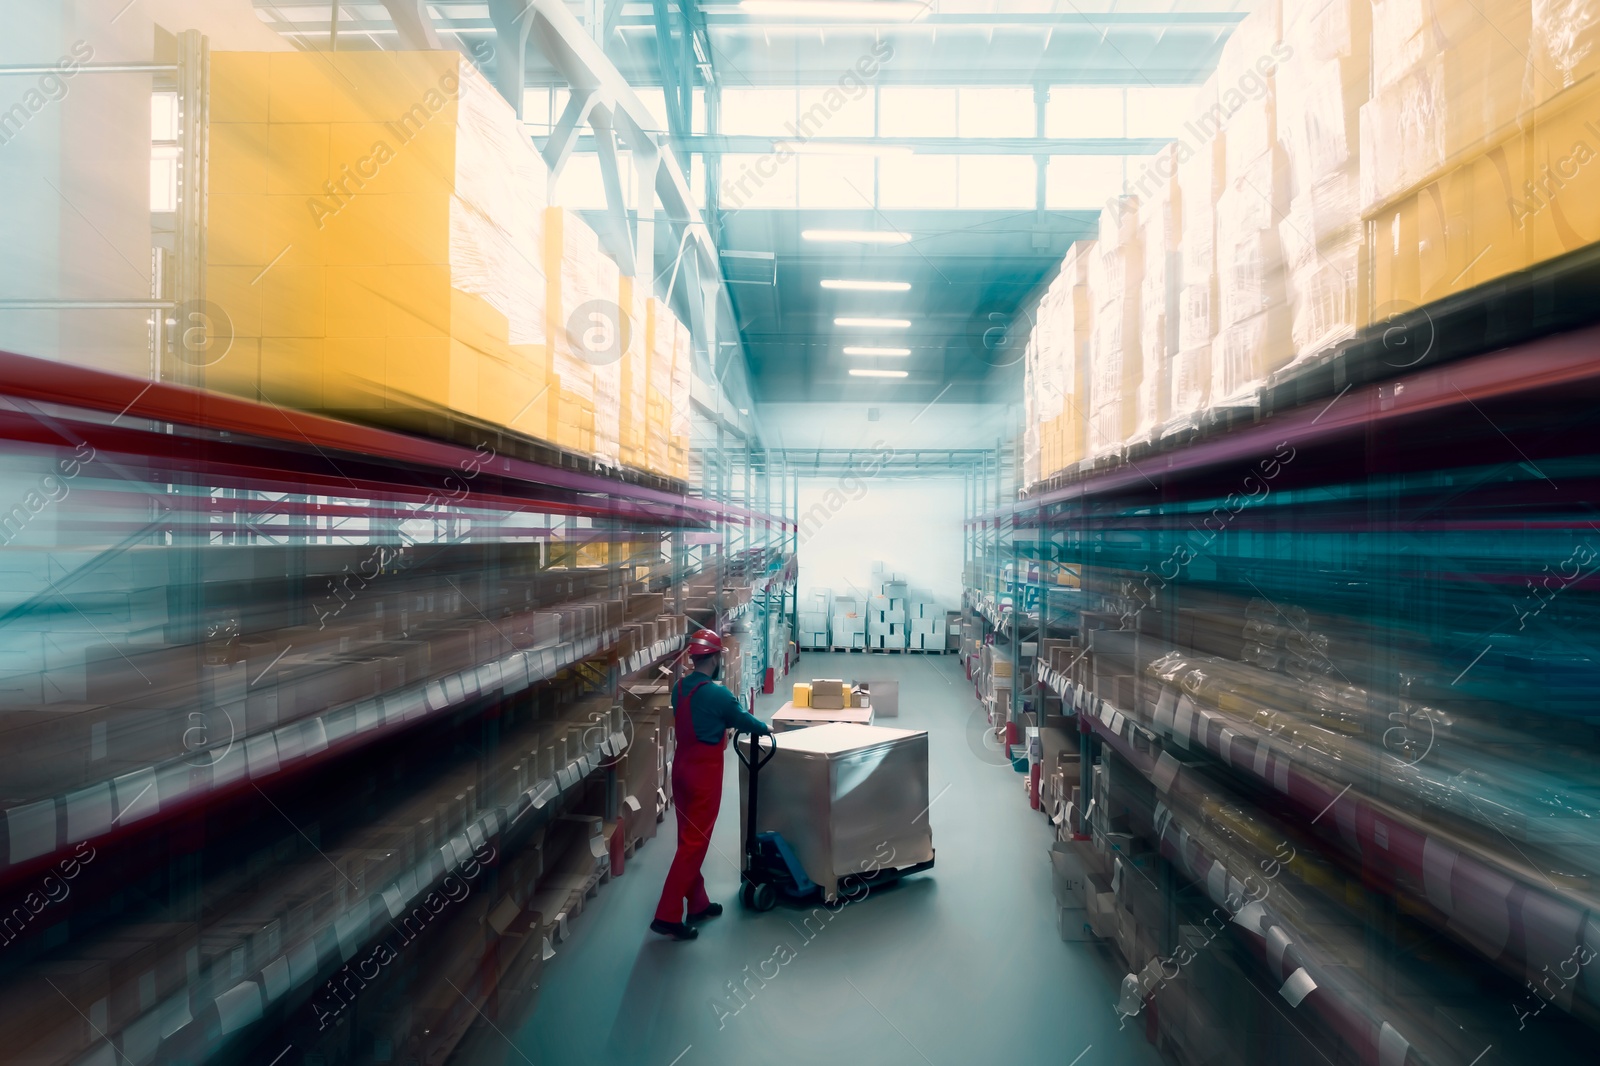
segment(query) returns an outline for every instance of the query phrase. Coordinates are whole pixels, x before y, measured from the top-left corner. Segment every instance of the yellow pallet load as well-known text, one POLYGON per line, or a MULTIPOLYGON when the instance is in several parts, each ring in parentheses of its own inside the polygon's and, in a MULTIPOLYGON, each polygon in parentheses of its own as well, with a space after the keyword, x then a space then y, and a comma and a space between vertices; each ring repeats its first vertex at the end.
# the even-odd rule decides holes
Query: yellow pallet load
MULTIPOLYGON (((1537 108, 1600 72, 1600 3, 1595 0, 1533 0, 1531 7, 1531 38, 1528 53, 1528 68, 1524 82, 1524 109, 1537 108)), ((1590 145, 1594 147, 1594 138, 1591 134, 1590 145)))
POLYGON ((1063 365, 1060 374, 1065 387, 1064 408, 1059 425, 1062 451, 1062 469, 1080 464, 1087 456, 1087 375, 1093 328, 1095 299, 1090 286, 1089 267, 1097 252, 1095 241, 1085 240, 1075 243, 1069 251, 1062 270, 1062 277, 1070 279, 1071 299, 1063 299, 1062 306, 1071 309, 1071 321, 1062 325, 1063 338, 1072 342, 1061 347, 1063 365))
POLYGON ((569 450, 616 463, 620 369, 616 349, 619 339, 617 324, 620 272, 614 260, 602 251, 597 235, 573 211, 551 206, 546 213, 545 261, 549 284, 550 330, 552 338, 552 394, 556 400, 552 430, 554 443, 569 450))
POLYGON ((792 704, 794 708, 805 709, 811 706, 812 685, 808 682, 797 682, 793 686, 792 704))
POLYGON ((543 269, 535 250, 541 246, 547 172, 509 107, 469 62, 456 52, 212 53, 206 298, 231 319, 235 337, 230 353, 205 370, 205 387, 281 405, 391 420, 405 412, 442 409, 543 435, 547 424, 539 396, 548 377, 543 269))
POLYGON ((1135 432, 1141 359, 1140 334, 1140 299, 1143 257, 1137 196, 1122 196, 1101 212, 1096 253, 1090 264, 1090 290, 1096 303, 1089 359, 1089 418, 1087 446, 1091 457, 1117 454, 1135 432))
MULTIPOLYGON (((1511 44, 1527 53, 1522 82, 1522 109, 1515 120, 1491 132, 1485 147, 1477 148, 1460 133, 1449 144, 1464 143, 1465 159, 1456 159, 1417 188, 1367 211, 1374 239, 1374 305, 1386 299, 1401 305, 1435 300, 1585 247, 1600 240, 1600 85, 1593 76, 1600 67, 1600 4, 1592 0, 1523 0, 1529 15, 1526 40, 1511 36, 1511 44)), ((1501 5, 1489 5, 1485 12, 1509 35, 1521 24, 1501 5)), ((1491 41, 1485 48, 1501 62, 1515 65, 1506 48, 1491 41)), ((1504 119, 1499 108, 1484 123, 1504 119)))
POLYGON ((1526 264, 1535 265, 1600 240, 1600 82, 1594 77, 1600 70, 1600 0, 1536 0, 1524 97, 1533 120, 1496 149, 1506 159, 1525 159, 1521 196, 1512 195, 1512 220, 1526 236, 1526 264))
POLYGON ((1285 266, 1277 225, 1288 200, 1285 162, 1278 143, 1274 75, 1283 48, 1278 7, 1270 0, 1250 13, 1224 47, 1216 76, 1221 95, 1231 99, 1233 108, 1224 133, 1224 183, 1217 201, 1215 252, 1219 271, 1218 333, 1212 349, 1210 403, 1214 408, 1249 398, 1269 374, 1290 362, 1294 355, 1289 333, 1289 311, 1285 291, 1285 266))
POLYGON ((646 441, 648 460, 647 469, 662 476, 670 476, 670 452, 672 385, 672 372, 679 326, 678 320, 667 305, 652 297, 646 306, 646 441))
POLYGON ((1178 348, 1171 374, 1171 412, 1174 417, 1194 418, 1207 407, 1210 390, 1211 356, 1218 321, 1219 280, 1216 253, 1216 202, 1225 178, 1225 161, 1215 108, 1219 106, 1216 82, 1213 78, 1197 92, 1196 117, 1186 124, 1178 161, 1178 195, 1181 207, 1181 287, 1178 300, 1178 348))
POLYGON ((1372 322, 1521 269, 1529 264, 1530 220, 1520 212, 1518 192, 1528 189, 1535 114, 1522 109, 1534 10, 1528 0, 1372 0, 1372 98, 1361 110, 1361 211, 1367 222, 1373 292, 1368 300, 1372 322))
POLYGON ((1286 154, 1291 200, 1278 228, 1288 272, 1287 292, 1292 314, 1291 337, 1300 357, 1321 351, 1352 336, 1363 323, 1362 256, 1363 229, 1360 218, 1360 111, 1367 101, 1370 72, 1368 41, 1372 23, 1368 0, 1333 0, 1320 5, 1291 5, 1286 9, 1285 43, 1292 53, 1274 79, 1278 101, 1279 137, 1286 154))
POLYGON ((1141 241, 1145 255, 1140 298, 1141 373, 1135 434, 1139 440, 1158 437, 1171 414, 1172 375, 1176 350, 1177 321, 1176 304, 1180 282, 1180 209, 1176 189, 1176 162, 1179 154, 1175 145, 1161 150, 1154 159, 1155 172, 1141 183, 1140 214, 1141 241))
POLYGON ((1039 455, 1039 478, 1050 478, 1080 460, 1082 425, 1079 391, 1079 368, 1090 323, 1086 282, 1088 254, 1083 250, 1093 248, 1092 242, 1080 242, 1071 248, 1038 306, 1028 348, 1029 372, 1032 376, 1029 424, 1037 427, 1039 455))
POLYGON ((1373 97, 1362 111, 1363 208, 1371 209, 1416 186, 1455 161, 1481 153, 1516 124, 1521 108, 1532 14, 1530 0, 1371 0, 1373 97))
POLYGON ((648 282, 641 284, 637 279, 625 276, 621 280, 620 306, 622 310, 620 321, 624 337, 624 353, 620 365, 619 449, 623 465, 640 470, 649 470, 647 426, 648 394, 648 359, 646 313, 648 282))
POLYGON ((689 472, 688 459, 692 421, 691 394, 693 367, 693 348, 690 330, 682 323, 677 321, 670 394, 669 453, 668 474, 674 478, 687 479, 689 472))
POLYGON ((1039 407, 1043 399, 1044 385, 1040 378, 1040 340, 1036 322, 1025 344, 1024 361, 1024 410, 1021 485, 1036 485, 1041 479, 1041 429, 1039 407))

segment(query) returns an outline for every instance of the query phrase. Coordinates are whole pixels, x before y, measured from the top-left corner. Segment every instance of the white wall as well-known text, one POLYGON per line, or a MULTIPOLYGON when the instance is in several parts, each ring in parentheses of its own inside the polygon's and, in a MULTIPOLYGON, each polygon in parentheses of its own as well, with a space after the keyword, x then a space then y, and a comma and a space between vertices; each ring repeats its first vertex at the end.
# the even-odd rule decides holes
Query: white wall
POLYGON ((886 570, 902 572, 913 586, 930 590, 941 604, 950 610, 959 607, 962 575, 963 482, 957 479, 844 478, 802 479, 798 490, 802 529, 799 551, 799 585, 803 596, 814 588, 830 588, 836 595, 854 590, 868 595, 872 562, 883 561, 886 570))
POLYGON ((955 388, 936 404, 788 403, 762 403, 758 410, 763 438, 770 447, 782 449, 869 449, 882 441, 897 450, 924 449, 992 449, 1000 439, 1014 435, 1023 417, 1019 408, 1004 405, 963 403, 958 397, 962 390, 955 388), (869 410, 878 411, 878 421, 869 421, 869 410))

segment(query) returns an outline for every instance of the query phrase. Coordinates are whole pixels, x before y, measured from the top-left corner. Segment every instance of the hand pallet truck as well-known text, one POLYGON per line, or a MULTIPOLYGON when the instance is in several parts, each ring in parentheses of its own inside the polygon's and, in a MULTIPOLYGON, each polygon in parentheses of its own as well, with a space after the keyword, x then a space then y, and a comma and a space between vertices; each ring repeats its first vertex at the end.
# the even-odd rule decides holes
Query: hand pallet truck
MULTIPOLYGON (((762 912, 772 910, 781 896, 793 902, 803 902, 822 896, 828 906, 842 905, 837 896, 823 891, 823 887, 810 879, 793 849, 777 831, 757 832, 760 770, 777 754, 777 740, 769 733, 764 735, 750 734, 749 755, 736 740, 735 751, 748 772, 745 818, 745 835, 740 900, 747 909, 762 912), (763 735, 770 743, 762 746, 763 735)), ((934 858, 914 865, 847 874, 841 879, 870 887, 894 882, 906 875, 934 867, 934 858)))

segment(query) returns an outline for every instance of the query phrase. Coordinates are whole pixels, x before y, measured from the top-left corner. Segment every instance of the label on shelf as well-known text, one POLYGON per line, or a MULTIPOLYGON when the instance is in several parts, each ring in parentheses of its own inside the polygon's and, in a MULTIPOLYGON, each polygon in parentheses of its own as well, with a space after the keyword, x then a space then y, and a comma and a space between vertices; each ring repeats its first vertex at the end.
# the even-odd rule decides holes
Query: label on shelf
POLYGON ((1274 972, 1281 973, 1284 954, 1290 942, 1282 927, 1276 925, 1268 930, 1266 937, 1266 948, 1269 961, 1274 972))
POLYGON ((1163 751, 1159 757, 1151 774, 1152 780, 1158 790, 1164 792, 1169 790, 1182 765, 1170 753, 1163 751))
POLYGON ((1304 999, 1308 995, 1318 987, 1316 983, 1303 966, 1294 972, 1284 984, 1280 990, 1280 994, 1293 1007, 1297 1007, 1304 999))
POLYGON ((1404 1066, 1410 1046, 1405 1037, 1385 1021, 1381 1026, 1379 1036, 1379 1066, 1404 1066))
POLYGON ((1180 697, 1177 701, 1174 713, 1173 725, 1174 735, 1180 745, 1187 749, 1190 745, 1193 729, 1194 705, 1186 694, 1180 697))
POLYGON ((1234 916, 1232 920, 1243 928, 1257 935, 1262 935, 1262 921, 1265 915, 1265 911, 1261 903, 1254 901, 1246 903, 1234 916))

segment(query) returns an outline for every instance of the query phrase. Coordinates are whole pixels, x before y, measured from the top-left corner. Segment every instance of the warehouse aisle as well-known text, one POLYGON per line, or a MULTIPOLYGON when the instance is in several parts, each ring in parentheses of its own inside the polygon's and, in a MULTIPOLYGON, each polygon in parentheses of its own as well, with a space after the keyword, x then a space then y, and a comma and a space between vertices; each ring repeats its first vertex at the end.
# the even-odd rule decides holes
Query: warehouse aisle
MULTIPOLYGON (((710 1063, 847 1061, 899 1066, 955 1066, 1020 1058, 1094 1066, 1159 1063, 1137 1023, 1120 1032, 1111 1006, 1119 973, 1100 944, 1062 943, 1054 926, 1046 821, 1027 811, 1019 776, 984 746, 972 692, 954 656, 810 654, 792 680, 820 676, 901 681, 901 717, 884 723, 930 730, 931 817, 938 862, 936 869, 844 907, 808 939, 799 929, 805 912, 781 908, 764 915, 748 915, 736 903, 738 845, 737 762, 729 754, 724 804, 706 874, 711 895, 729 907, 725 916, 704 926, 697 942, 677 945, 646 930, 673 848, 672 819, 586 911, 545 971, 545 985, 534 1015, 479 1043, 478 1062, 547 1066, 696 1066, 710 1063), (744 1007, 731 992, 783 944, 795 954, 764 986, 750 978, 744 1007), (1104 1002, 1104 1008, 1062 1025, 1065 1004, 1104 1002)), ((765 696, 758 710, 766 718, 783 700, 765 696)))

